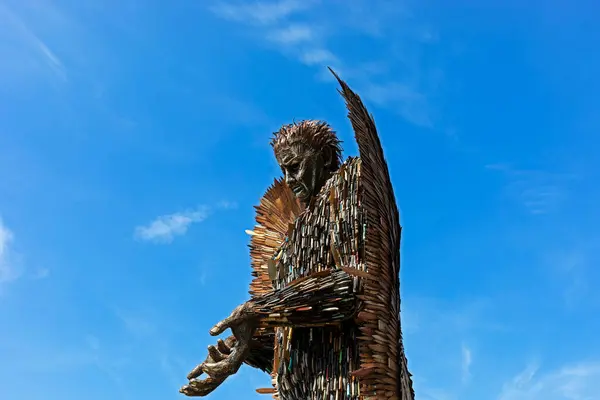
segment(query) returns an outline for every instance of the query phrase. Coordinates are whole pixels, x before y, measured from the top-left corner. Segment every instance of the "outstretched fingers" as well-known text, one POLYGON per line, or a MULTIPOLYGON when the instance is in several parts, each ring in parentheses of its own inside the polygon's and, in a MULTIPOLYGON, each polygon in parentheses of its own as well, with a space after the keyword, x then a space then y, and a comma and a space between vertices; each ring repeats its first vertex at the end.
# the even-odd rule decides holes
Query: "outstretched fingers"
POLYGON ((226 358, 226 355, 222 354, 214 345, 210 345, 209 347, 208 345, 208 351, 210 358, 216 362, 222 361, 222 360, 226 358))
POLYGON ((187 396, 192 397, 202 397, 206 396, 216 389, 225 379, 215 379, 211 377, 207 377, 206 379, 200 381, 196 380, 191 381, 186 385, 180 388, 179 392, 187 396))
MULTIPOLYGON (((227 329, 231 328, 232 329, 251 319, 252 319, 252 306, 249 301, 239 306, 234 309, 230 316, 219 322, 210 330, 210 335, 215 336, 219 335, 227 329)), ((233 334, 237 337, 237 335, 233 334)))
POLYGON ((217 336, 221 334, 226 330, 230 328, 234 325, 236 321, 236 317, 232 315, 219 322, 211 329, 209 333, 213 336, 217 336))
POLYGON ((229 355, 231 352, 231 348, 221 339, 220 338, 217 342, 217 347, 220 352, 225 355, 229 355))
POLYGON ((231 351, 227 345, 220 339, 217 344, 218 348, 213 345, 208 346, 208 352, 209 354, 206 360, 202 363, 198 365, 187 375, 187 379, 190 380, 197 378, 204 373, 203 368, 205 364, 209 363, 213 363, 222 361, 227 358, 231 351))
POLYGON ((197 378, 204 373, 203 368, 204 363, 200 363, 202 364, 198 364, 187 376, 187 379, 191 381, 192 380, 196 378, 197 378))
POLYGON ((230 355, 229 355, 221 361, 213 363, 204 363, 202 366, 202 370, 210 376, 214 378, 218 378, 235 374, 241 366, 247 353, 246 346, 242 346, 241 348, 237 347, 233 349, 230 355))

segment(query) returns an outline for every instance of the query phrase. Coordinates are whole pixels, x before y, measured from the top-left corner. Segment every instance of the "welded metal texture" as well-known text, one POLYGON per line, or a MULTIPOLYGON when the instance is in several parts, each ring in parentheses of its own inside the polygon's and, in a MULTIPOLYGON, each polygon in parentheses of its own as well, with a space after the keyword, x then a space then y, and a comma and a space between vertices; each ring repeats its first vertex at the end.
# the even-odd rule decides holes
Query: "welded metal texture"
POLYGON ((260 323, 255 338, 262 342, 274 339, 271 372, 273 388, 257 390, 282 400, 319 399, 383 399, 414 400, 414 394, 402 341, 400 314, 400 245, 401 229, 398 209, 379 137, 373 119, 358 96, 337 76, 359 149, 359 157, 349 157, 330 178, 306 207, 301 205, 283 180, 276 180, 267 191, 256 208, 256 225, 251 231, 250 249, 253 273, 250 292, 260 323))

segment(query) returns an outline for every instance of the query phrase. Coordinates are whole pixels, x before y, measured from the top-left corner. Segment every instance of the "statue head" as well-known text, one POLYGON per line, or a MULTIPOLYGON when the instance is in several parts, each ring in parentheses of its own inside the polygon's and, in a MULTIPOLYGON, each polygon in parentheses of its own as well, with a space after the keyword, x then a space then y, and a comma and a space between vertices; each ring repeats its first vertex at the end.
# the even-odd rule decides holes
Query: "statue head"
POLYGON ((341 142, 335 133, 327 123, 322 121, 308 120, 282 126, 279 131, 275 132, 271 142, 276 158, 283 172, 286 183, 301 202, 306 203, 317 194, 329 177, 339 168, 342 158, 341 142))

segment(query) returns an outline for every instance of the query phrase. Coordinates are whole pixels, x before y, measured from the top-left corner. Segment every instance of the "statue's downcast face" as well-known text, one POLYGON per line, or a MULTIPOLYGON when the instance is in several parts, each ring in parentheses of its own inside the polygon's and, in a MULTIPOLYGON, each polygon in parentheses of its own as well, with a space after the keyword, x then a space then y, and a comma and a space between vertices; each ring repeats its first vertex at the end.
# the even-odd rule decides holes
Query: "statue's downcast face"
POLYGON ((328 177, 324 168, 325 164, 324 155, 319 152, 304 146, 295 146, 282 152, 281 157, 279 162, 286 182, 296 197, 305 202, 318 193, 318 192, 328 177))
POLYGON ((299 200, 306 203, 317 194, 329 177, 339 168, 341 161, 341 151, 340 142, 327 123, 320 121, 304 121, 284 126, 275 134, 271 143, 287 184, 299 200))

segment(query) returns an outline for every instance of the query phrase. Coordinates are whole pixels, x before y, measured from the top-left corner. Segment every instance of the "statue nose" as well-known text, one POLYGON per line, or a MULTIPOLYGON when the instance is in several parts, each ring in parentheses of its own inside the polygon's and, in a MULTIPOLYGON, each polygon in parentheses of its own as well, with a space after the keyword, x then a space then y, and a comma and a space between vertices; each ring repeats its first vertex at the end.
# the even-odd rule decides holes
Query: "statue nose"
POLYGON ((285 180, 287 184, 290 184, 294 182, 295 180, 287 171, 285 174, 285 180))

